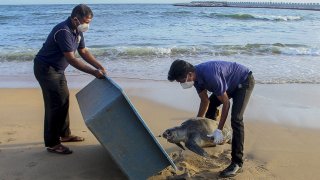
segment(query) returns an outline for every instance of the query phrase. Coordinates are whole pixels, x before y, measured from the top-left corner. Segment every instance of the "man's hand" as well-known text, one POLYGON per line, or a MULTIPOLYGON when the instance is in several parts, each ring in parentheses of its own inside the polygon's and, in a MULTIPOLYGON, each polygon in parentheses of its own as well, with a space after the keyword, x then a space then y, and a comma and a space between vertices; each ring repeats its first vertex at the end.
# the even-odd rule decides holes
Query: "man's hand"
POLYGON ((214 139, 214 143, 217 144, 222 144, 224 140, 224 137, 221 130, 220 129, 216 129, 212 134, 206 136, 211 137, 215 138, 214 139))
POLYGON ((107 73, 106 69, 102 66, 99 68, 97 69, 99 70, 105 75, 107 75, 107 73))
POLYGON ((102 70, 98 69, 96 69, 96 71, 95 69, 93 74, 96 78, 100 79, 104 79, 105 78, 104 74, 105 74, 102 70))

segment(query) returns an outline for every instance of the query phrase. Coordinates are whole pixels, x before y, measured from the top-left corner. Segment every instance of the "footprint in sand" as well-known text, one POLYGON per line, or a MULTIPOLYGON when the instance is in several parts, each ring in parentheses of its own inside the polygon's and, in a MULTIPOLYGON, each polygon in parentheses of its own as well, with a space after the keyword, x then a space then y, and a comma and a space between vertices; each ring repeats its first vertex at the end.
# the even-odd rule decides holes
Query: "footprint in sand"
POLYGON ((252 176, 259 177, 258 179, 276 179, 276 178, 267 168, 265 163, 255 160, 247 160, 246 165, 245 171, 252 175, 252 176))
POLYGON ((231 160, 230 154, 232 154, 227 150, 219 154, 215 154, 213 157, 215 158, 212 158, 216 160, 214 161, 218 164, 217 165, 221 166, 225 166, 225 165, 229 164, 229 163, 231 160))
MULTIPOLYGON (((16 134, 16 131, 9 131, 5 133, 5 134, 10 136, 16 134)), ((14 138, 10 137, 10 138, 5 141, 7 142, 11 142, 17 140, 14 138)), ((1 143, 0 142, 0 144, 1 144, 1 143)))
POLYGON ((191 178, 190 174, 186 172, 186 173, 180 175, 176 175, 167 177, 167 180, 187 180, 191 179, 191 178))
POLYGON ((270 172, 269 171, 264 165, 260 165, 254 168, 259 172, 262 173, 270 172))
POLYGON ((255 170, 262 175, 263 175, 267 178, 265 179, 276 179, 276 177, 264 166, 266 165, 259 165, 255 167, 255 170))
POLYGON ((30 168, 35 166, 39 163, 36 162, 31 162, 27 164, 27 168, 28 167, 30 168))
POLYGON ((14 138, 11 138, 7 139, 7 142, 11 142, 17 140, 14 138))
POLYGON ((16 131, 10 131, 5 134, 9 135, 12 135, 16 133, 16 131))

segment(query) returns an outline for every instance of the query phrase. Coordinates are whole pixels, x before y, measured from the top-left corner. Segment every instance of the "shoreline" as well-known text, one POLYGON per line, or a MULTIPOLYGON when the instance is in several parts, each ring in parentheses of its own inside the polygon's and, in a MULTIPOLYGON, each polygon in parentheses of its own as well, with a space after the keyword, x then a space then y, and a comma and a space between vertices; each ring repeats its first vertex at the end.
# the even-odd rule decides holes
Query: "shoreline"
MULTIPOLYGON (((248 121, 270 122, 282 125, 315 129, 320 129, 320 123, 317 118, 320 117, 320 102, 316 100, 320 98, 320 84, 256 84, 254 89, 244 116, 245 120, 248 121)), ((182 89, 179 83, 171 82, 163 80, 148 80, 125 78, 111 77, 128 95, 151 100, 169 107, 174 108, 192 113, 196 115, 200 101, 194 87, 186 90, 182 89)), ((34 78, 27 76, 10 76, 6 77, 0 77, 0 89, 35 89, 40 88, 38 83, 34 78)), ((66 75, 68 84, 70 90, 75 90, 83 88, 95 78, 89 75, 66 75)))

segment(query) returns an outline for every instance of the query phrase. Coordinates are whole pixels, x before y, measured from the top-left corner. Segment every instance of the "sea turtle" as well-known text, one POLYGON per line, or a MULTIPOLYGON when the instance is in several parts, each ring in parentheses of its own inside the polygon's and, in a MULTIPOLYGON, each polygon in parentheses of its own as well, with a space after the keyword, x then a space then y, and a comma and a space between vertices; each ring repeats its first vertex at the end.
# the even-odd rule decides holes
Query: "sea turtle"
MULTIPOLYGON (((188 149, 201 156, 209 157, 208 153, 201 147, 212 147, 217 145, 213 141, 213 137, 208 137, 207 135, 212 133, 216 129, 218 125, 218 121, 213 120, 205 118, 197 118, 192 118, 185 121, 179 126, 168 129, 162 134, 163 138, 167 139, 168 142, 173 143, 185 150, 185 149, 181 143, 182 141, 188 149)), ((230 143, 232 136, 232 132, 231 128, 225 125, 223 129, 224 141, 230 143)))

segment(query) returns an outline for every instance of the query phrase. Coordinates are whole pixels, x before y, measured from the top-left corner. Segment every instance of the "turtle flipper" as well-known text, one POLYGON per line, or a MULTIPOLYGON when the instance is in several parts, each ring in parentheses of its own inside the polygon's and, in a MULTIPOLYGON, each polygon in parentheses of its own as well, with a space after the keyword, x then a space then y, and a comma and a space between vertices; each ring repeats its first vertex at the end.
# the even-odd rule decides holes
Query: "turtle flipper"
POLYGON ((209 157, 209 154, 195 142, 192 140, 187 142, 186 141, 185 145, 188 149, 197 154, 204 157, 209 157))
POLYGON ((181 143, 175 143, 177 146, 184 150, 186 149, 182 146, 182 144, 181 143))

